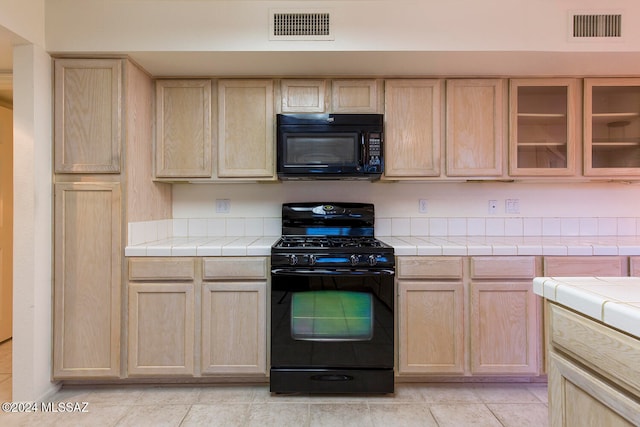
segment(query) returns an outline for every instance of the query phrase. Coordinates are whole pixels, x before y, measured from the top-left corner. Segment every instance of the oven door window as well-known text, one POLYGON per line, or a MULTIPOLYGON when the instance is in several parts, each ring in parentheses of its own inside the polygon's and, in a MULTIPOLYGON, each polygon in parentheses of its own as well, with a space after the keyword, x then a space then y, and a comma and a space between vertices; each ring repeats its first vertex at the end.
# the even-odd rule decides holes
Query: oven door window
POLYGON ((297 292, 293 293, 291 304, 291 334, 293 339, 298 340, 323 341, 367 341, 373 338, 373 322, 374 316, 372 295, 368 293, 350 291, 328 290, 317 291, 297 292))
POLYGON ((293 134, 285 134, 285 150, 284 167, 290 167, 313 166, 325 166, 356 165, 358 161, 359 138, 357 133, 337 133, 331 134, 327 133, 317 134, 309 133, 293 134))

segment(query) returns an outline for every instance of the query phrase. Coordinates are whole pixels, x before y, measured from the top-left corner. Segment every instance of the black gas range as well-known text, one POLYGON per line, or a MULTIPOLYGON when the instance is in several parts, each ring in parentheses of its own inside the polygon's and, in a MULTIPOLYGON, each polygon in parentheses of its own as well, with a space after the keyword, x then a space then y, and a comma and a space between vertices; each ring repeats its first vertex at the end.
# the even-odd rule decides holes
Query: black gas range
POLYGON ((273 245, 271 253, 271 264, 273 268, 303 267, 324 268, 346 273, 360 269, 393 269, 395 265, 394 252, 393 248, 374 237, 374 208, 373 204, 353 203, 295 203, 282 205, 282 237, 273 245))
POLYGON ((374 237, 374 205, 365 203, 287 203, 282 206, 282 237, 272 246, 271 255, 271 368, 270 375, 271 391, 277 393, 392 393, 394 389, 394 287, 395 261, 393 248, 374 237))

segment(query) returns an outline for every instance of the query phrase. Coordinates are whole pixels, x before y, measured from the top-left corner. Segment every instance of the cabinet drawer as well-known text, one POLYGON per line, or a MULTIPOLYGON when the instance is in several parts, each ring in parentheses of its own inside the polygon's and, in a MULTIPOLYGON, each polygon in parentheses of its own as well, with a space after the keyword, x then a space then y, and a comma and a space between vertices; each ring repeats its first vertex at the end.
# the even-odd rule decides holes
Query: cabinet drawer
POLYGON ((193 258, 134 258, 129 260, 129 280, 193 280, 195 271, 193 258))
POLYGON ((218 258, 205 258, 203 261, 203 279, 207 280, 230 279, 265 279, 267 276, 267 257, 220 257, 218 258))
POLYGON ((560 348, 602 375, 612 379, 616 383, 636 394, 640 394, 640 372, 637 368, 640 364, 640 341, 634 338, 605 326, 554 304, 550 304, 550 339, 553 346, 560 348))
POLYGON ((640 277, 640 257, 631 257, 630 262, 630 276, 640 277))
POLYGON ((627 276, 627 263, 626 258, 611 256, 577 256, 573 257, 544 257, 544 276, 550 276, 554 277, 561 276, 570 276, 574 277, 587 276, 627 276))
POLYGON ((475 257, 471 258, 471 278, 476 279, 497 279, 501 278, 516 279, 531 279, 536 276, 536 266, 535 257, 527 257, 475 257))
POLYGON ((458 279, 462 277, 462 257, 398 257, 397 262, 397 274, 399 278, 444 279, 458 279))

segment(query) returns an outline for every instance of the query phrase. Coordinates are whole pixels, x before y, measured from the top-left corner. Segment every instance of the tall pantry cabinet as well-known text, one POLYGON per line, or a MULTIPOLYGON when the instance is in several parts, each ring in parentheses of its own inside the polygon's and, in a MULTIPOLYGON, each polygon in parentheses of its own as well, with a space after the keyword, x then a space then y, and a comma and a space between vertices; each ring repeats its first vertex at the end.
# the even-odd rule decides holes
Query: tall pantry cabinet
POLYGON ((171 195, 169 187, 143 179, 151 175, 152 110, 151 106, 152 84, 148 75, 127 60, 118 58, 98 59, 54 58, 54 279, 53 379, 91 378, 115 378, 121 375, 121 339, 123 295, 123 247, 127 237, 126 222, 169 218, 171 195))

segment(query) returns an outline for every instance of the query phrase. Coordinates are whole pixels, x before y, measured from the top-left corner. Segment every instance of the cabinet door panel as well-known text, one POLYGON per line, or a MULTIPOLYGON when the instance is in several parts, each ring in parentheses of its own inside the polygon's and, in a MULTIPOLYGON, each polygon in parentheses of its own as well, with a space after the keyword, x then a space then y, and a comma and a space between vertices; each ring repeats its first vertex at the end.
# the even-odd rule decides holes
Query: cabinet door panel
POLYGON ((503 257, 497 256, 489 257, 470 257, 470 276, 474 279, 527 279, 532 280, 537 275, 536 258, 532 256, 516 256, 518 257, 508 256, 503 257))
POLYGON ((584 172, 585 176, 636 177, 640 174, 640 78, 586 78, 584 82, 584 172))
POLYGON ((536 374, 538 369, 537 354, 539 332, 537 318, 538 306, 530 281, 509 283, 493 282, 471 282, 471 368, 472 374, 536 374))
POLYGON ((128 371, 130 375, 193 375, 194 359, 194 291, 192 283, 129 283, 129 294, 128 371))
POLYGON ((411 178, 434 177, 440 176, 441 166, 441 160, 442 80, 386 80, 385 85, 385 178, 411 178))
POLYGON ((332 80, 332 112, 337 113, 375 113, 379 112, 379 93, 382 90, 378 88, 380 81, 368 79, 359 79, 355 80, 332 80))
POLYGON ((93 377, 117 377, 120 369, 120 294, 121 272, 121 205, 120 186, 116 183, 60 183, 55 185, 55 232, 54 331, 54 378, 93 377))
POLYGON ((156 177, 211 177, 212 173, 211 92, 211 80, 158 80, 156 84, 156 177))
POLYGON ((447 96, 446 107, 446 140, 447 176, 500 176, 503 172, 503 144, 505 127, 504 116, 504 81, 497 79, 480 79, 476 80, 448 80, 446 92, 447 96))
POLYGON ((266 282, 261 282, 203 283, 202 298, 202 374, 266 374, 266 282))
POLYGON ((56 59, 54 67, 55 72, 54 117, 55 173, 119 173, 121 167, 122 125, 122 61, 118 59, 56 59))
POLYGON ((587 277, 594 276, 627 276, 627 269, 628 267, 626 258, 622 257, 608 256, 569 256, 565 257, 544 257, 544 276, 568 276, 579 277, 583 276, 587 277))
POLYGON ((462 282, 426 282, 401 280, 399 284, 399 374, 463 374, 465 354, 464 309, 464 288, 462 282))
POLYGON ((640 406, 636 400, 632 399, 577 365, 553 352, 549 356, 550 363, 549 374, 549 407, 551 426, 561 426, 580 427, 588 425, 593 426, 628 427, 640 425, 640 406))
POLYGON ((576 174, 576 156, 579 134, 578 125, 580 121, 579 108, 580 102, 579 79, 514 79, 510 80, 509 174, 513 176, 567 176, 576 174))
POLYGON ((398 278, 419 279, 462 279, 463 273, 463 257, 439 257, 417 256, 403 256, 397 258, 397 262, 396 273, 398 278))
POLYGON ((640 277, 640 257, 631 257, 630 260, 630 276, 639 277, 640 277))
POLYGON ((326 111, 326 80, 320 80, 288 79, 281 81, 282 103, 281 107, 283 113, 321 113, 326 111))
POLYGON ((218 178, 262 178, 275 179, 274 139, 273 82, 269 80, 219 80, 218 85, 218 109, 219 131, 218 146, 218 178))

